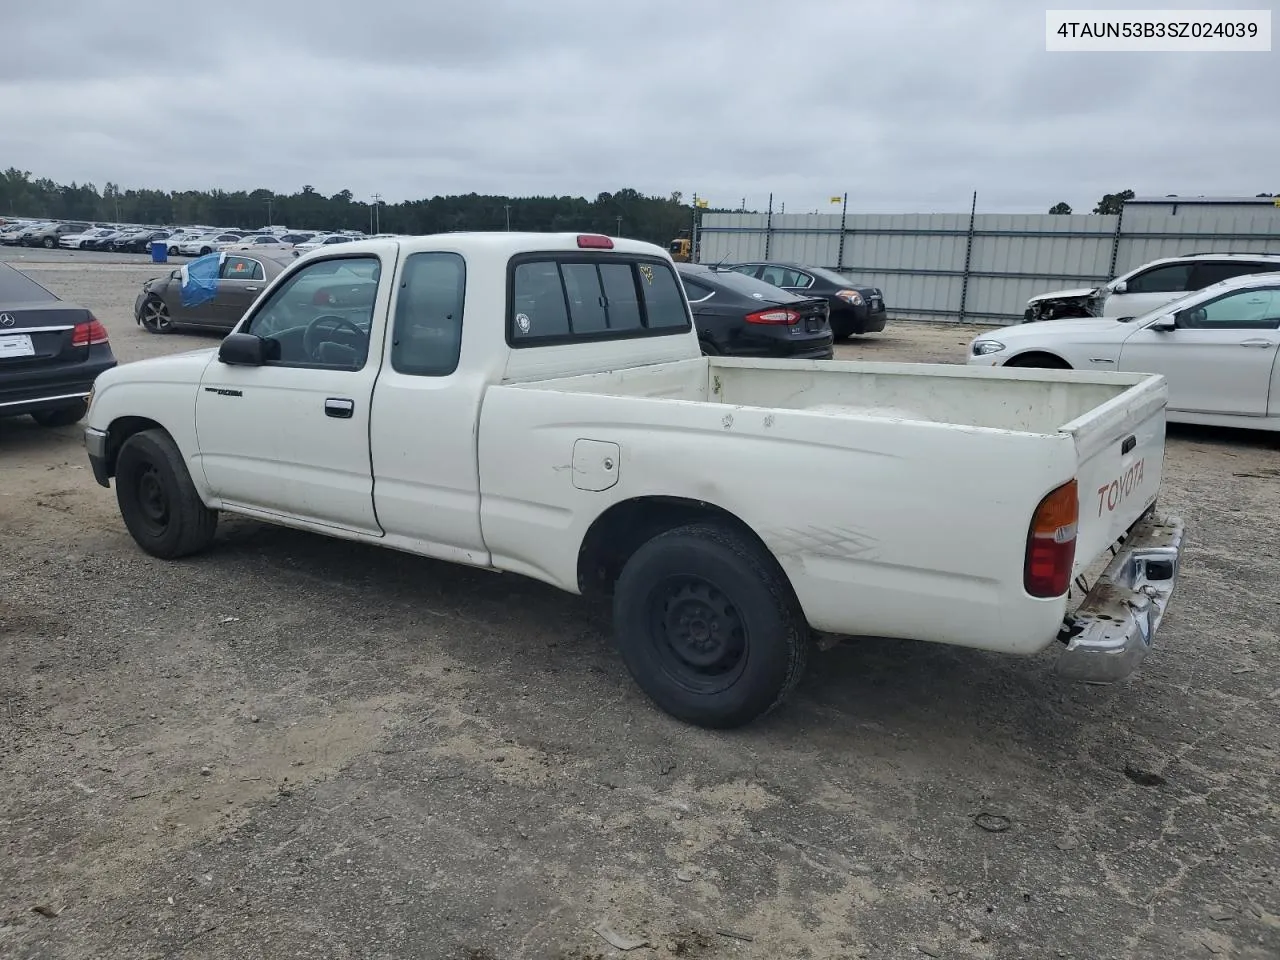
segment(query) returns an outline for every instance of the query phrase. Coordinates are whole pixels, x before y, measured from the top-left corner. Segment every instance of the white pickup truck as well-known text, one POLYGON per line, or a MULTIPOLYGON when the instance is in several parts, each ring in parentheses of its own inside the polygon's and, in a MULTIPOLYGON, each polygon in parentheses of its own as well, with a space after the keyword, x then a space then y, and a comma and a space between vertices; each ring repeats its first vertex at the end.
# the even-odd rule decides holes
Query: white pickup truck
POLYGON ((97 482, 115 488, 124 524, 143 550, 172 559, 209 547, 220 511, 544 581, 568 592, 611 594, 620 654, 636 681, 661 708, 689 722, 718 728, 743 725, 778 704, 801 675, 811 644, 834 635, 910 638, 1028 656, 1057 645, 1060 674, 1101 683, 1128 676, 1147 651, 1175 586, 1183 525, 1155 513, 1164 453, 1166 386, 1161 376, 940 365, 703 358, 684 291, 666 251, 642 242, 579 234, 455 234, 346 243, 305 254, 274 281, 218 348, 122 365, 98 378, 87 417, 86 443, 97 482), (1090 590, 1072 591, 1095 566, 1102 571, 1090 590))

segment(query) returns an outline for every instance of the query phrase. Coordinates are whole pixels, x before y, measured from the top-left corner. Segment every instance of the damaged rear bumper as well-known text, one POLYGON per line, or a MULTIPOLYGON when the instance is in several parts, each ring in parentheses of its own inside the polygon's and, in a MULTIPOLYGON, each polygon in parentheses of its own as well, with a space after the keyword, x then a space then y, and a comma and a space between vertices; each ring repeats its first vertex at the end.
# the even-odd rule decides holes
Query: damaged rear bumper
POLYGON ((1150 511, 1134 525, 1078 609, 1065 620, 1061 637, 1066 646, 1057 660, 1056 673, 1069 679, 1095 683, 1111 683, 1131 676, 1148 652, 1176 586, 1184 540, 1184 525, 1178 518, 1163 518, 1150 511))

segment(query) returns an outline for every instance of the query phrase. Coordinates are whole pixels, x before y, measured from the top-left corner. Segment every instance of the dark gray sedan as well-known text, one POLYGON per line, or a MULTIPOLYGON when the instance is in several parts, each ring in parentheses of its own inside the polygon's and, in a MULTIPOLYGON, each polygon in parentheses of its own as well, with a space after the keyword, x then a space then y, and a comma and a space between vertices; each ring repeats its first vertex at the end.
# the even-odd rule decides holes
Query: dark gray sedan
POLYGON ((147 281, 135 301, 135 320, 151 333, 169 333, 176 327, 199 327, 229 332, 266 287, 296 258, 292 256, 238 253, 210 254, 217 259, 216 282, 206 294, 191 296, 191 272, 198 272, 211 258, 202 258, 167 274, 147 281), (184 281, 187 292, 184 296, 184 281))

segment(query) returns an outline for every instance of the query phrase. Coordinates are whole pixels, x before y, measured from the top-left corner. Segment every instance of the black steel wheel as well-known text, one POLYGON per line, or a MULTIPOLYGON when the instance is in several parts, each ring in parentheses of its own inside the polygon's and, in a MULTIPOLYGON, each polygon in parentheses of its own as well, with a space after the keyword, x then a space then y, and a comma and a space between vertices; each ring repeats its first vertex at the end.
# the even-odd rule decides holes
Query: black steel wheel
POLYGON ((639 686, 666 712, 687 722, 712 729, 743 726, 779 705, 802 675, 810 644, 810 632, 782 570, 768 552, 746 534, 726 525, 702 522, 664 532, 641 546, 626 563, 614 590, 615 630, 622 658, 639 686))
POLYGON ((117 457, 115 483, 118 503, 125 525, 139 546, 153 555, 165 559, 173 559, 200 551, 209 545, 216 531, 217 513, 205 507, 191 479, 180 451, 169 435, 163 430, 153 429, 137 433, 126 440, 117 457))

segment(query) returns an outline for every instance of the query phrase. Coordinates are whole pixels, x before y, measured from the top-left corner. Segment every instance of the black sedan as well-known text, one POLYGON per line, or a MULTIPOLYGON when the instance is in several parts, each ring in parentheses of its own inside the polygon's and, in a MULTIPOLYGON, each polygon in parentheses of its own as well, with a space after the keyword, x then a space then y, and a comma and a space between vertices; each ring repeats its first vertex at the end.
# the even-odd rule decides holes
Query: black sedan
POLYGON ((883 331, 886 325, 887 316, 882 291, 878 288, 858 284, 837 272, 823 268, 779 262, 751 262, 735 264, 728 268, 799 295, 824 297, 830 305, 830 323, 835 340, 844 340, 851 336, 883 331))
POLYGON ((828 359, 833 358, 833 337, 828 321, 829 308, 825 299, 799 296, 735 272, 697 264, 677 263, 677 268, 688 296, 703 353, 710 355, 828 359))
POLYGON ((117 365, 104 327, 86 308, 61 300, 36 282, 6 264, 0 262, 0 418, 29 414, 43 426, 66 426, 81 420, 87 411, 87 400, 96 376, 117 365))
POLYGON ((170 235, 169 231, 148 229, 131 231, 111 239, 110 248, 113 252, 122 253, 146 253, 150 251, 150 246, 153 241, 167 241, 170 235))

